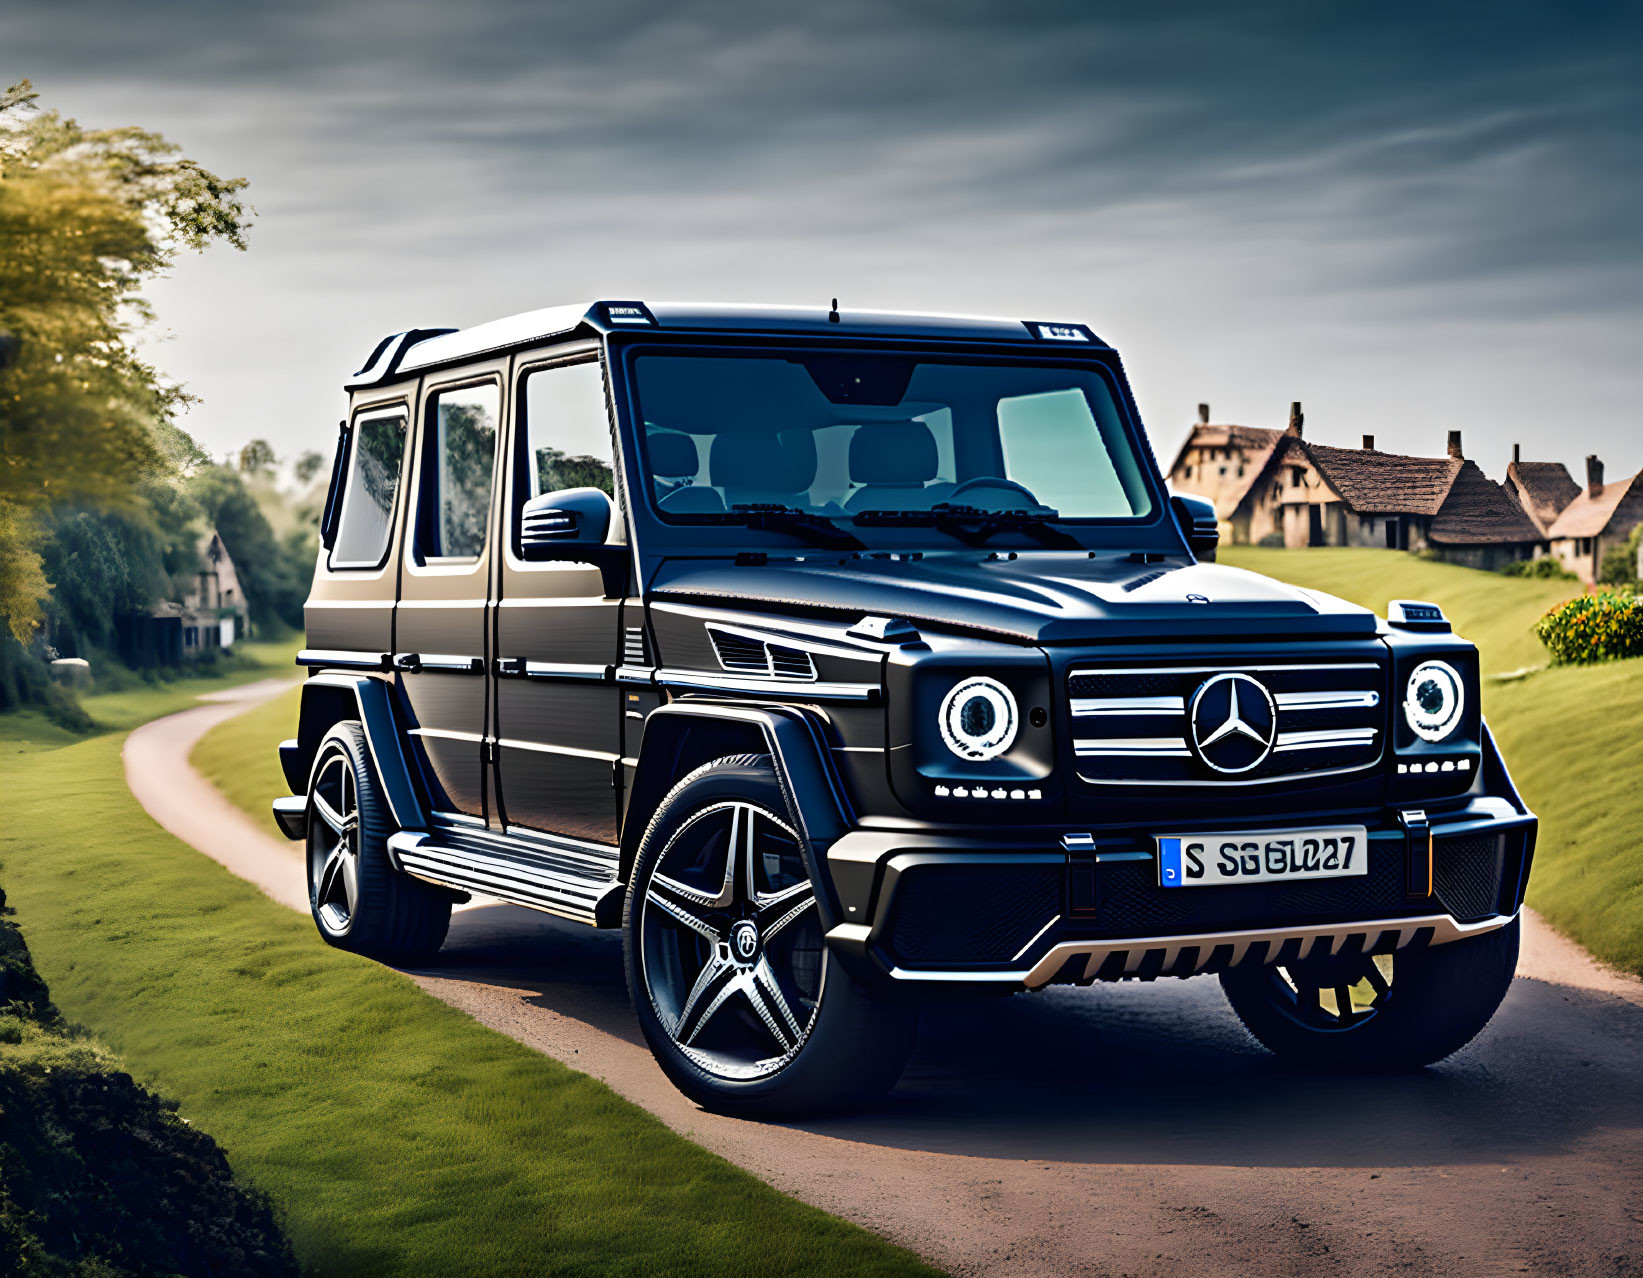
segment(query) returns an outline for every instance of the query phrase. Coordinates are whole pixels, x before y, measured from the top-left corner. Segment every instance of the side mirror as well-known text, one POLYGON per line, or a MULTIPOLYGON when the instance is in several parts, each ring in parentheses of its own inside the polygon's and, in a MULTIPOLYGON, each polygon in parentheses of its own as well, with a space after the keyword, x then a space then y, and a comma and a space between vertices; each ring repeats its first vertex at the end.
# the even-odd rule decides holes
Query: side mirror
POLYGON ((610 497, 598 488, 584 487, 545 493, 526 502, 521 512, 520 529, 520 557, 527 560, 563 557, 563 549, 572 546, 602 545, 608 535, 613 509, 610 497))
POLYGON ((1174 495, 1171 500, 1172 507, 1193 555, 1201 561, 1212 562, 1216 559, 1219 537, 1218 520, 1213 502, 1201 497, 1189 495, 1174 495))

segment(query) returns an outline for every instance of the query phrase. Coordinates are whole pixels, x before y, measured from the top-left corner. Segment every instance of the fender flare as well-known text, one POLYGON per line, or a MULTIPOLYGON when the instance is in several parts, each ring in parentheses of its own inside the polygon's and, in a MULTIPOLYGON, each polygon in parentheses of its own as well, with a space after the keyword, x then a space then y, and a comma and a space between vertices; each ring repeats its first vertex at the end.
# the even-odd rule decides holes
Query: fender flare
POLYGON ((305 795, 313 762, 324 735, 338 722, 356 717, 362 724, 378 778, 395 821, 401 829, 419 831, 427 829, 427 817, 415 783, 413 765, 404 748, 404 739, 393 709, 393 687, 383 678, 339 673, 317 673, 303 684, 297 738, 283 742, 279 748, 282 770, 294 795, 305 795))
POLYGON ((772 759, 780 787, 797 824, 801 849, 815 887, 825 932, 836 924, 842 913, 827 867, 826 850, 854 825, 852 806, 832 765, 823 729, 814 715, 796 706, 696 701, 672 701, 647 715, 641 751, 629 792, 620 845, 621 876, 629 882, 639 844, 663 798, 686 772, 701 763, 740 750, 713 743, 760 738, 772 759), (707 730, 706 751, 700 738, 693 743, 692 735, 707 730))

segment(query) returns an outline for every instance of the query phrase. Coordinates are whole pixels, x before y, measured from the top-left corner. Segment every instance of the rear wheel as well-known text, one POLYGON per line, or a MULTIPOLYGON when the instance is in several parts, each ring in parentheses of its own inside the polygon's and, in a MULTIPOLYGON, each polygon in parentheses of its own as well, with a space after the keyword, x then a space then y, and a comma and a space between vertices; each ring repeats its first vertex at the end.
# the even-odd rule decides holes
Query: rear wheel
POLYGON ((1338 955, 1306 960, 1293 965, 1235 968, 1221 974, 1222 987, 1235 1012, 1254 1036, 1277 1055, 1311 1067, 1348 1070, 1417 1068, 1436 1062, 1460 1049, 1484 1028, 1504 998, 1515 971, 1519 945, 1519 922, 1513 922, 1483 935, 1428 948, 1385 955, 1338 955))
POLYGON ((754 1115, 811 1113, 860 1106, 891 1089, 908 1059, 916 1029, 916 1009, 893 991, 869 988, 829 959, 810 873, 769 758, 747 754, 721 759, 687 776, 663 801, 640 846, 625 908, 624 946, 630 992, 646 1039, 668 1077, 689 1097, 710 1110, 754 1115))
POLYGON ((449 895, 395 870, 388 859, 386 841, 396 827, 373 770, 362 724, 346 720, 332 727, 317 750, 308 790, 307 861, 311 913, 322 936, 332 945, 391 963, 412 964, 431 958, 441 947, 449 924, 451 904, 449 895))

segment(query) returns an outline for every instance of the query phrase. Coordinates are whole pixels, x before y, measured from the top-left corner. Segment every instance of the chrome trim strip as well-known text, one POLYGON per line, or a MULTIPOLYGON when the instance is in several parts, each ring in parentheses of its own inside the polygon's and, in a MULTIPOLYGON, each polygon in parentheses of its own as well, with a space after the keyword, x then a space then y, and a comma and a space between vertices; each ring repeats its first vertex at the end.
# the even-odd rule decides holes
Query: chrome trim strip
POLYGON ((1345 748, 1372 744, 1379 731, 1373 727, 1279 732, 1274 747, 1274 752, 1285 752, 1303 750, 1333 748, 1345 748))
POLYGON ((475 743, 483 742, 486 738, 481 734, 455 730, 420 727, 407 729, 409 735, 447 739, 475 743))
POLYGON ((608 682, 612 677, 612 667, 608 665, 577 663, 553 663, 527 660, 524 664, 524 676, 533 679, 555 679, 600 682, 608 682))
POLYGON ((330 666, 383 671, 387 669, 388 653, 373 653, 357 650, 303 649, 297 654, 296 664, 300 666, 330 666))
POLYGON ((1075 717, 1102 715, 1172 715, 1185 713, 1185 698, 1174 696, 1143 696, 1137 697, 1083 698, 1070 698, 1071 714, 1075 717))
MULTIPOLYGON (((457 654, 406 654, 396 654, 396 659, 400 656, 417 655, 419 665, 422 671, 428 671, 470 674, 484 674, 484 663, 482 658, 457 654)), ((417 671, 405 671, 405 673, 414 673, 417 671)))
POLYGON ((1058 914, 1051 917, 1046 923, 1016 954, 1012 956, 1011 961, 1019 961, 1042 939, 1045 934, 1061 920, 1061 916, 1058 914))
POLYGON ((1279 710, 1319 710, 1361 708, 1372 708, 1380 704, 1380 693, 1373 691, 1312 691, 1308 692, 1286 692, 1273 694, 1279 710))
MULTIPOLYGON (((1289 940, 1298 941, 1304 954, 1312 954, 1323 943, 1326 953, 1336 954, 1350 936, 1364 936, 1369 944, 1387 932, 1396 933, 1396 948, 1407 946, 1423 929, 1432 929, 1431 945, 1448 943, 1493 931, 1510 923, 1515 916, 1497 916, 1475 923, 1459 923, 1446 913, 1408 918, 1358 921, 1322 925, 1187 935, 1064 942, 1051 948, 1029 968, 1004 971, 952 971, 892 968, 889 974, 897 980, 944 982, 1021 984, 1032 990, 1046 985, 1070 960, 1085 958, 1083 977, 1090 980, 1112 954, 1125 953, 1125 974, 1137 973, 1150 953, 1163 952, 1162 972, 1172 972, 1182 951, 1193 947, 1198 951, 1192 971, 1201 971, 1221 946, 1232 946, 1231 964, 1243 961, 1252 945, 1267 943, 1262 962, 1271 962, 1289 940)), ((853 939, 843 925, 828 934, 842 941, 853 939)))
POLYGON ((618 754, 516 739, 498 738, 497 745, 504 748, 546 753, 613 762, 621 758, 618 754))
POLYGON ((436 810, 430 813, 430 817, 436 822, 459 828, 470 828, 483 832, 487 827, 484 818, 471 814, 452 811, 436 810))
POLYGON ((1382 757, 1378 754, 1376 759, 1366 763, 1340 768, 1286 772, 1268 777, 1249 779, 1186 777, 1163 779, 1124 777, 1091 777, 1081 773, 1077 774, 1080 781, 1091 786, 1123 786, 1174 787, 1182 789, 1199 789, 1223 787, 1243 787, 1292 783, 1299 779, 1309 780, 1360 773, 1376 766, 1382 757))
POLYGON ((663 668, 655 672, 656 682, 662 686, 704 690, 741 692, 756 697, 776 695, 815 700, 872 701, 879 695, 879 684, 793 681, 726 674, 717 672, 663 668))
POLYGON ((1234 662, 1227 662, 1214 665, 1192 665, 1127 668, 1087 668, 1070 670, 1067 676, 1069 680, 1087 676, 1216 673, 1227 671, 1254 672, 1361 670, 1379 671, 1382 667, 1373 662, 1272 664, 1249 664, 1234 662))
POLYGON ((1082 757, 1182 757, 1191 755, 1184 738, 1178 737, 1094 738, 1074 739, 1075 755, 1082 757))

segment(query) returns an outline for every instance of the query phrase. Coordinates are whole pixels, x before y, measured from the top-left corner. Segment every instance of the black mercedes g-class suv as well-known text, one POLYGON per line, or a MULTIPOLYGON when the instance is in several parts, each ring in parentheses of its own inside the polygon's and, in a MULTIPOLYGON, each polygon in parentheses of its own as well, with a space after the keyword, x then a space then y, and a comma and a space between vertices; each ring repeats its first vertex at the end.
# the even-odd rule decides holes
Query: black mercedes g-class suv
POLYGON ((918 994, 1217 973, 1236 1014, 1273 1052, 1331 1068, 1417 1067, 1457 1050, 1486 1024, 1511 981, 1535 830, 1480 717, 1478 657, 1434 605, 1394 600, 1385 620, 1340 600, 1213 564, 1217 522, 1207 503, 1167 494, 1116 352, 1080 323, 601 300, 458 330, 416 329, 385 338, 350 382, 309 603, 299 733, 280 750, 292 794, 273 803, 286 835, 306 841, 313 919, 328 942, 397 963, 422 963, 443 944, 453 903, 478 893, 624 933, 627 975, 641 1027, 667 1075, 703 1106, 744 1113, 798 1112, 857 1103, 893 1086, 913 1042, 918 994))

